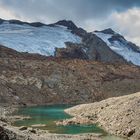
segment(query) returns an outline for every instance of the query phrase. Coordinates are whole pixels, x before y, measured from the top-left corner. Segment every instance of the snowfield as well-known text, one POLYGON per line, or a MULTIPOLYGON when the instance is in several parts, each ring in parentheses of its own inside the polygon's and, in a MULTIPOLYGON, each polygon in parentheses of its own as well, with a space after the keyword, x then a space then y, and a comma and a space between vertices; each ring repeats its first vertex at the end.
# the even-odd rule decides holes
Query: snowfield
POLYGON ((94 34, 100 38, 109 46, 111 50, 122 56, 123 58, 129 62, 130 62, 138 66, 140 66, 140 53, 136 52, 132 49, 129 47, 131 46, 129 46, 127 41, 122 39, 121 41, 114 41, 110 42, 109 39, 112 38, 113 35, 111 34, 107 34, 100 32, 93 32, 94 34))
POLYGON ((52 55, 53 57, 55 50, 55 48, 65 48, 65 42, 69 41, 70 42, 77 43, 81 43, 81 38, 71 33, 71 31, 67 29, 68 28, 62 26, 50 27, 49 26, 35 27, 24 24, 25 25, 9 24, 8 22, 4 22, 4 23, 0 25, 0 44, 4 45, 8 47, 16 50, 20 52, 37 53, 43 55, 50 56, 52 55))

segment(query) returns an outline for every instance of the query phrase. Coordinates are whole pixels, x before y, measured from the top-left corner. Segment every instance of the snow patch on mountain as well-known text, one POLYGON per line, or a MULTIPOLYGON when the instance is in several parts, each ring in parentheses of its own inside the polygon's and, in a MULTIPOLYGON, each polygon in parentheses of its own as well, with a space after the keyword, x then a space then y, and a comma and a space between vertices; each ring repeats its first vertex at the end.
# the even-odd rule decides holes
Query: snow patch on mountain
POLYGON ((123 57, 125 59, 129 62, 130 62, 136 65, 140 66, 140 53, 135 51, 131 48, 129 46, 127 41, 122 39, 121 41, 117 40, 113 41, 109 41, 109 38, 110 40, 113 36, 113 34, 107 34, 100 32, 93 32, 93 33, 104 41, 110 48, 112 50, 123 57))
POLYGON ((54 55, 55 49, 56 48, 65 48, 65 42, 81 43, 81 38, 78 36, 71 33, 71 31, 66 28, 62 26, 58 26, 52 27, 49 26, 35 27, 25 24, 24 25, 12 24, 7 23, 9 22, 4 22, 4 23, 0 25, 0 44, 4 45, 8 47, 16 50, 20 52, 36 53, 48 56, 54 55))

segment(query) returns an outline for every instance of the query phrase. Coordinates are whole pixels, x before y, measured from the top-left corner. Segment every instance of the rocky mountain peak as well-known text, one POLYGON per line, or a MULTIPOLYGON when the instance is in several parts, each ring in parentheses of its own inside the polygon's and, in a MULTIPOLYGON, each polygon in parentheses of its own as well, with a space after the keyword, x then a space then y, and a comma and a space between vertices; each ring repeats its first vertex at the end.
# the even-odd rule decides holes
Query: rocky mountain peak
POLYGON ((0 29, 1 35, 0 40, 1 44, 8 47, 20 52, 36 53, 47 56, 55 56, 56 53, 60 57, 67 57, 83 59, 87 59, 105 62, 117 62, 130 63, 135 65, 140 66, 140 48, 134 44, 128 41, 121 35, 114 31, 110 28, 100 31, 96 31, 91 33, 86 32, 84 29, 78 27, 70 20, 61 20, 53 24, 48 25, 38 22, 31 23, 25 22, 18 20, 6 20, 0 19, 0 29), (66 42, 75 43, 71 45, 67 45, 66 42), (38 28, 32 28, 31 26, 35 27, 40 27, 38 28), (67 28, 59 27, 57 26, 63 26, 67 28), (30 26, 25 26, 29 24, 30 26))
POLYGON ((74 21, 68 20, 61 20, 57 22, 54 24, 65 26, 69 28, 67 29, 74 30, 78 28, 73 22, 74 21))
POLYGON ((114 32, 111 28, 106 29, 101 31, 94 31, 96 32, 100 32, 106 34, 110 34, 114 35, 115 34, 115 30, 114 32))

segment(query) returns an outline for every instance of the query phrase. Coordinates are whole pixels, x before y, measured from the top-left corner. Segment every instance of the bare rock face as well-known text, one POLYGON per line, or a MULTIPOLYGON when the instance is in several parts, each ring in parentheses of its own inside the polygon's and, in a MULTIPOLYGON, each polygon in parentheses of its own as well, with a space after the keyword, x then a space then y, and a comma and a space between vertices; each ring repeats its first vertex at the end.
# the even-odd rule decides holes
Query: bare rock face
POLYGON ((86 53, 82 47, 80 44, 71 43, 69 42, 64 43, 66 44, 67 48, 56 48, 55 57, 63 58, 74 59, 88 59, 88 57, 86 53))
POLYGON ((65 26, 69 28, 67 29, 73 30, 77 29, 77 27, 72 21, 68 20, 61 20, 57 22, 54 24, 65 26))
MULTIPOLYGON (((55 55, 56 57, 63 58, 68 58, 73 59, 75 58, 80 59, 84 59, 97 61, 111 63, 128 63, 124 58, 113 51, 112 51, 106 43, 94 34, 92 33, 87 33, 83 36, 82 37, 82 42, 81 44, 77 44, 68 42, 65 43, 67 47, 65 48, 56 48, 55 55)), ((106 30, 103 32, 107 33, 114 32, 111 30, 106 30)))
POLYGON ((68 20, 61 20, 55 23, 50 25, 59 25, 67 27, 67 29, 71 30, 71 32, 81 37, 84 37, 85 36, 87 32, 83 29, 76 26, 72 21, 68 20))
POLYGON ((95 35, 91 33, 90 33, 86 35, 83 40, 85 47, 86 49, 87 47, 87 52, 86 52, 88 56, 89 59, 92 60, 104 62, 108 62, 115 63, 113 62, 122 63, 126 63, 126 60, 122 59, 124 58, 114 52, 109 48, 105 42, 104 42, 99 38, 95 35))
MULTIPOLYGON (((106 29, 102 31, 101 32, 105 34, 115 34, 115 33, 111 28, 107 28, 109 29, 106 29)), ((94 31, 97 32, 99 31, 94 31)))

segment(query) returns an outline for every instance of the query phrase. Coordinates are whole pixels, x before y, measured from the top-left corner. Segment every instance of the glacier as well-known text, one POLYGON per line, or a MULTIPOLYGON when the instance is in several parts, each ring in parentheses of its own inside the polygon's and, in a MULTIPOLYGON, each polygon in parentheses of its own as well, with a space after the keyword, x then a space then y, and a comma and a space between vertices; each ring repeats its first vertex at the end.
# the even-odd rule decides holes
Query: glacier
POLYGON ((133 63, 135 65, 140 66, 140 53, 136 52, 133 50, 127 45, 129 43, 125 40, 120 41, 122 42, 118 41, 111 41, 110 43, 109 39, 111 39, 113 35, 111 34, 107 34, 100 32, 93 32, 93 34, 94 34, 104 41, 110 48, 110 49, 120 55, 126 60, 129 62, 133 63))
POLYGON ((37 53, 43 55, 50 56, 54 56, 55 48, 65 48, 65 42, 81 43, 81 38, 78 36, 74 34, 72 34, 70 30, 63 26, 57 26, 59 25, 52 27, 49 26, 35 27, 25 24, 21 25, 16 24, 12 24, 8 22, 5 22, 0 25, 0 44, 13 49, 20 52, 37 53))

